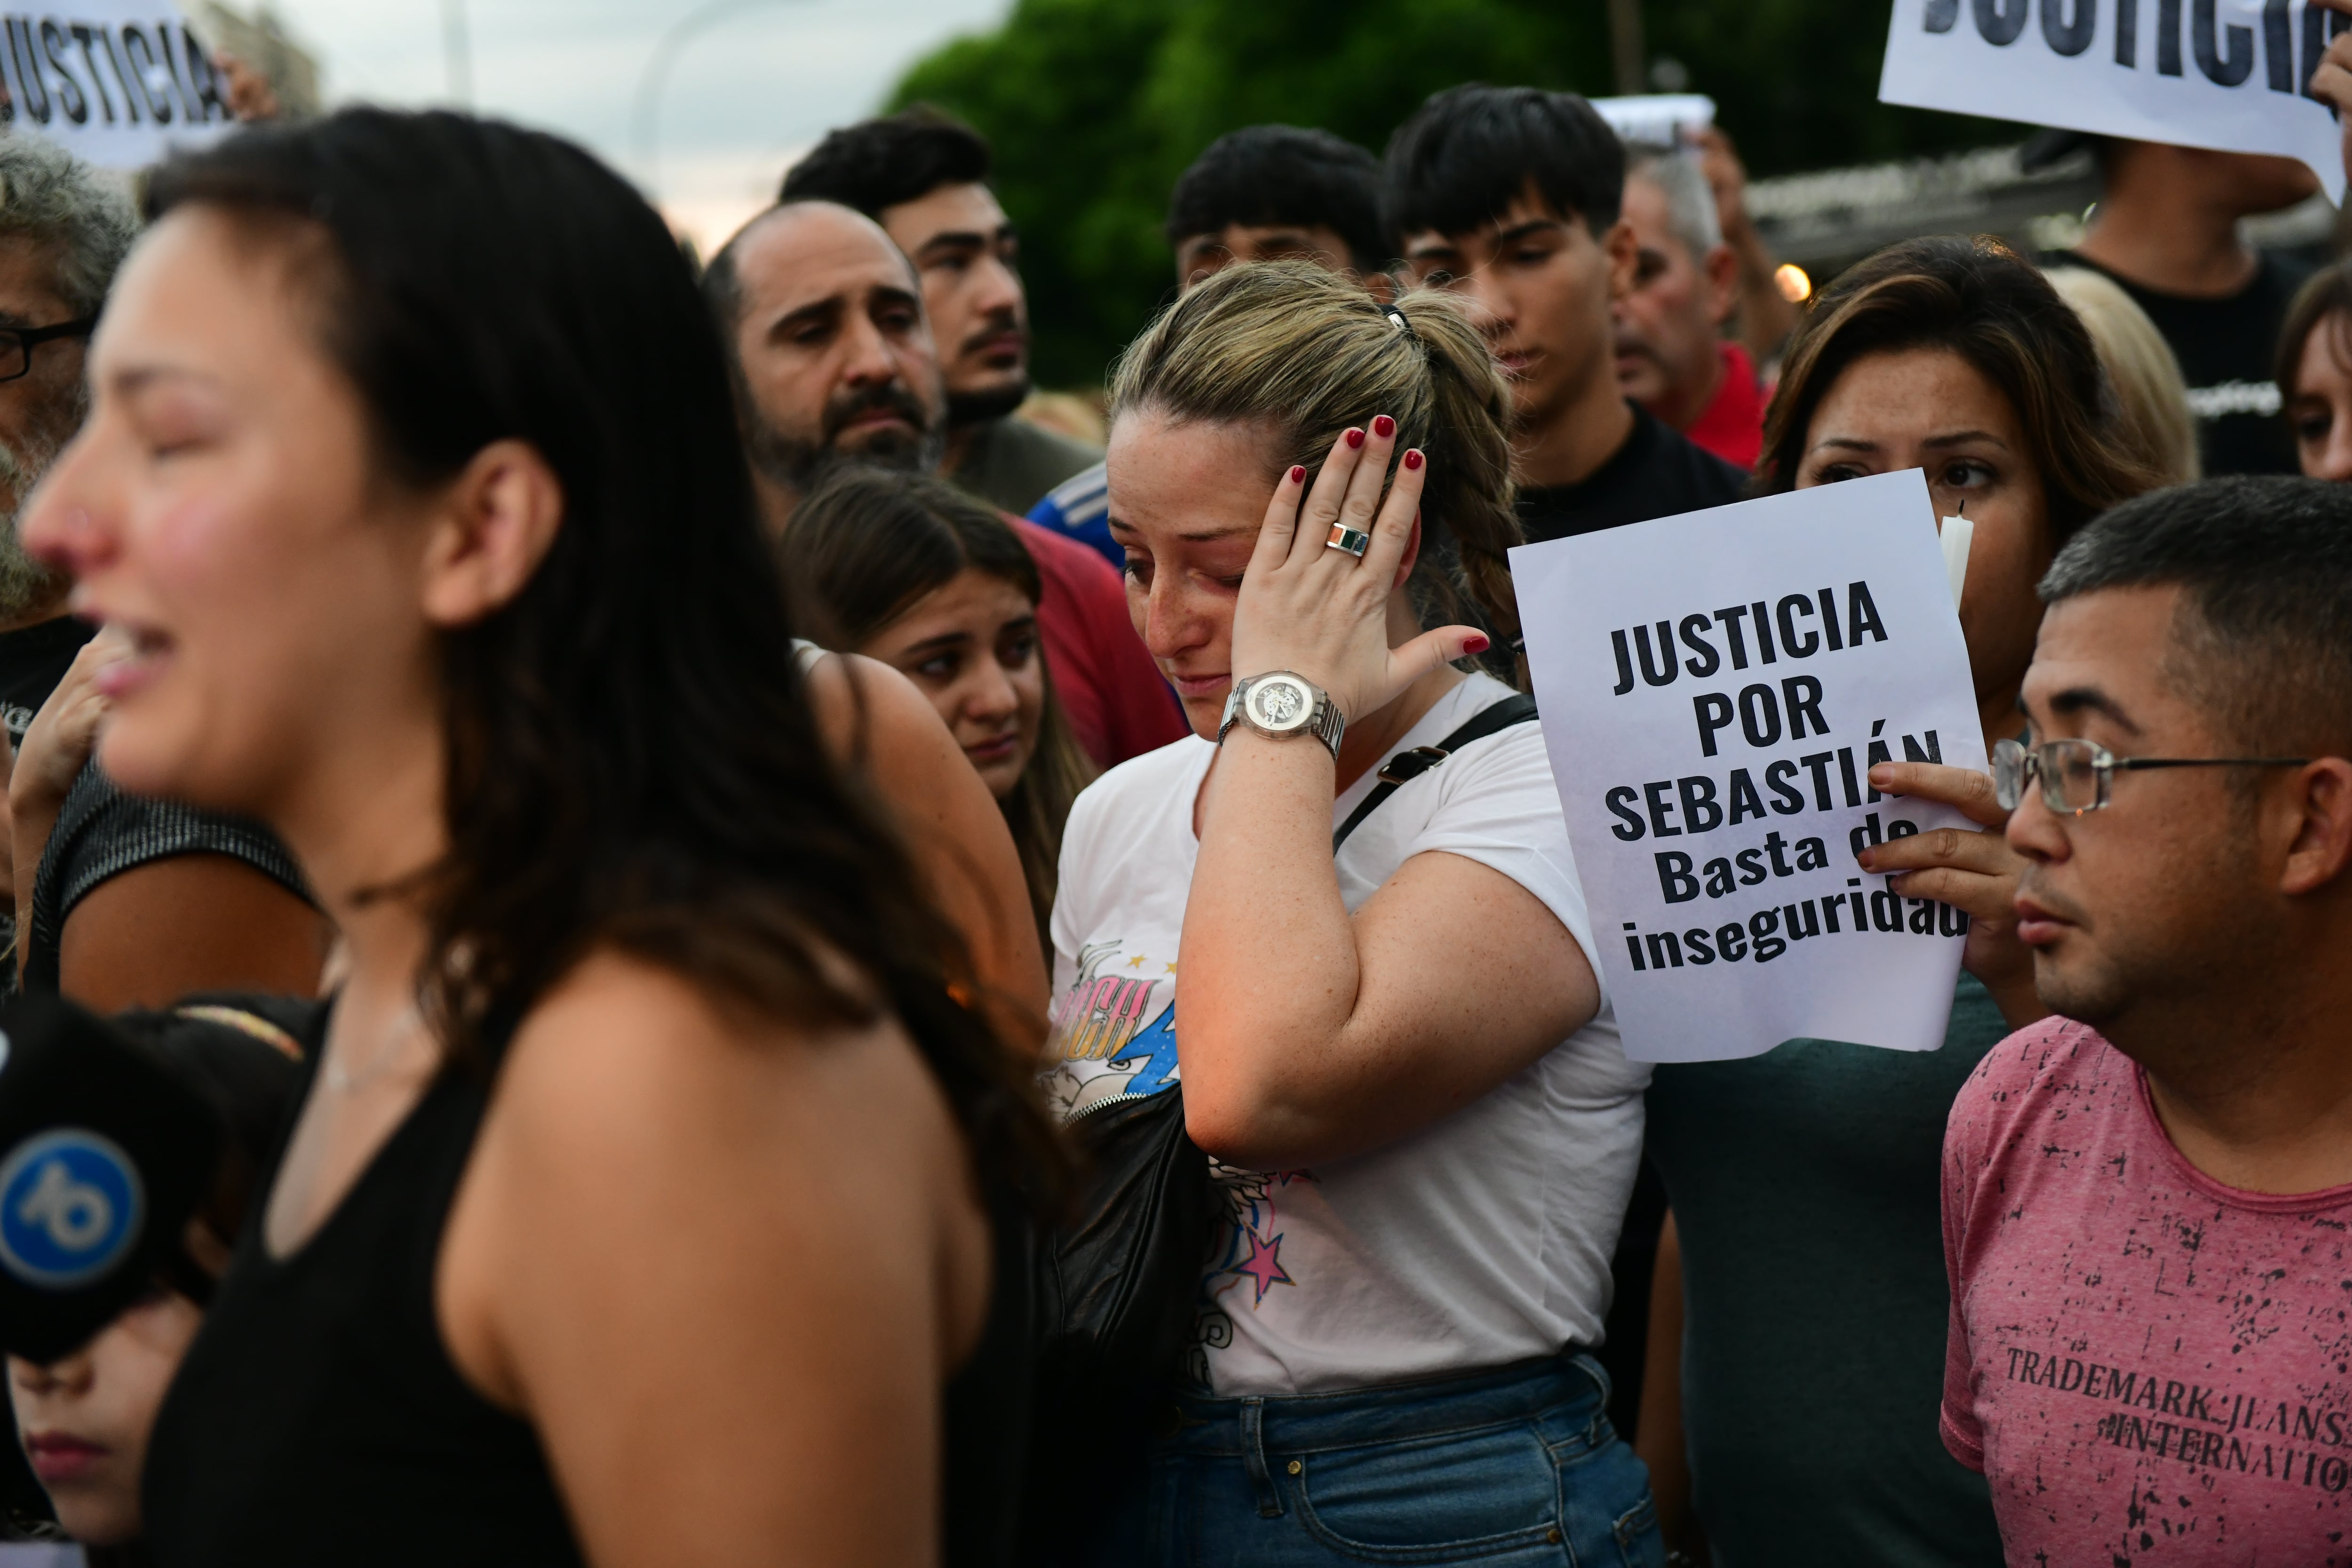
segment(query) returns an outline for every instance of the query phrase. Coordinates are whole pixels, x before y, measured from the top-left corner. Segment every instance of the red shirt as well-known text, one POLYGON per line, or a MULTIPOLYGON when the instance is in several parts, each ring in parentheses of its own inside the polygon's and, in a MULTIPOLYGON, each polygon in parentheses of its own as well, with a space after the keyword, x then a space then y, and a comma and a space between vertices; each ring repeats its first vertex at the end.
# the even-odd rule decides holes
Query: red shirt
POLYGON ((1040 572, 1042 592, 1038 618, 1045 657, 1057 695, 1080 746, 1105 768, 1179 740, 1191 732, 1174 697, 1133 628, 1120 576, 1097 553, 1084 545, 1008 514, 1040 572))
POLYGON ((1694 424, 1683 433, 1692 443, 1744 470, 1752 470, 1760 454, 1764 417, 1769 400, 1758 379, 1752 361, 1740 345, 1726 342, 1717 345, 1724 367, 1717 394, 1694 424))
POLYGON ((1953 1455, 1985 1476, 2011 1564, 2347 1568, 2352 1552, 2352 1185, 2287 1196, 2239 1191, 2212 1179, 2178 1152, 2158 1118, 2139 1068, 2084 1025, 2053 1017, 2012 1035, 1984 1058, 1950 1111, 1944 1157, 1944 1239, 1952 1293, 1941 1432, 1953 1455))

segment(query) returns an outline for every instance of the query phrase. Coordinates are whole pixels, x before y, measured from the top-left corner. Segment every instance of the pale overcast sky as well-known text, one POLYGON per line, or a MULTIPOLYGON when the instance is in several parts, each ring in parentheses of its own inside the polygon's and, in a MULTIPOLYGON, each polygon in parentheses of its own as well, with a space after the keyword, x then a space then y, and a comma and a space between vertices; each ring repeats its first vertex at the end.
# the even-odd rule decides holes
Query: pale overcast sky
MULTIPOLYGON (((651 189, 677 223, 708 248, 766 200, 786 163, 830 127, 871 112, 909 63, 950 37, 997 26, 1011 0, 462 0, 470 49, 474 108, 577 137, 651 189), (653 169, 639 156, 635 107, 657 48, 686 24, 659 95, 653 169)), ((449 0, 274 0, 278 15, 322 62, 330 100, 416 105, 450 101, 444 19, 449 0)))

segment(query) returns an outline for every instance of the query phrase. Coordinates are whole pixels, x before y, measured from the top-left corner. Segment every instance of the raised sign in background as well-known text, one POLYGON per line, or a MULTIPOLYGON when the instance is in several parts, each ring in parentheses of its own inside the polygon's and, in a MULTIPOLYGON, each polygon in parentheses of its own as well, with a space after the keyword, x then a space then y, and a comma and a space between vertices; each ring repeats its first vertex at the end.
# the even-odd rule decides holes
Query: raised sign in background
POLYGON ((218 136, 232 123, 226 87, 216 77, 206 50, 169 0, 83 0, 47 10, 1 10, 0 77, 7 95, 0 109, 0 132, 35 134, 56 140, 92 164, 135 169, 159 161, 175 145, 196 145, 218 136))

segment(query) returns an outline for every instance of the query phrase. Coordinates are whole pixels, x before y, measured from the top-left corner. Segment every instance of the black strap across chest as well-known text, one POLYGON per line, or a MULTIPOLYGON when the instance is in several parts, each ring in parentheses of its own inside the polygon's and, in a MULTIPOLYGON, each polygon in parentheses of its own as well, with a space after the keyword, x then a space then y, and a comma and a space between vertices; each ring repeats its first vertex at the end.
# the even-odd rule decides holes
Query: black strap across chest
POLYGON ((1378 784, 1333 834, 1333 850, 1335 854, 1353 831, 1405 783, 1444 762, 1451 753, 1473 742, 1538 717, 1536 700, 1531 695, 1517 694, 1481 710, 1435 745, 1412 748, 1396 753, 1378 771, 1378 784))

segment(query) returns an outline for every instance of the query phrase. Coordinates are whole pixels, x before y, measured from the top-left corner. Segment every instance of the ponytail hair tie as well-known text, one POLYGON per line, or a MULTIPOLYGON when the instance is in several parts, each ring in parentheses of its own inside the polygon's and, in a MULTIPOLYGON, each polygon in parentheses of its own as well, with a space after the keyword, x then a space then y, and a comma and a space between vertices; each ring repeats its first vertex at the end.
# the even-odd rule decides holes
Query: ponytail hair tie
POLYGON ((1405 313, 1394 303, 1383 303, 1381 308, 1392 328, 1402 331, 1407 339, 1418 343, 1419 339, 1405 313))

